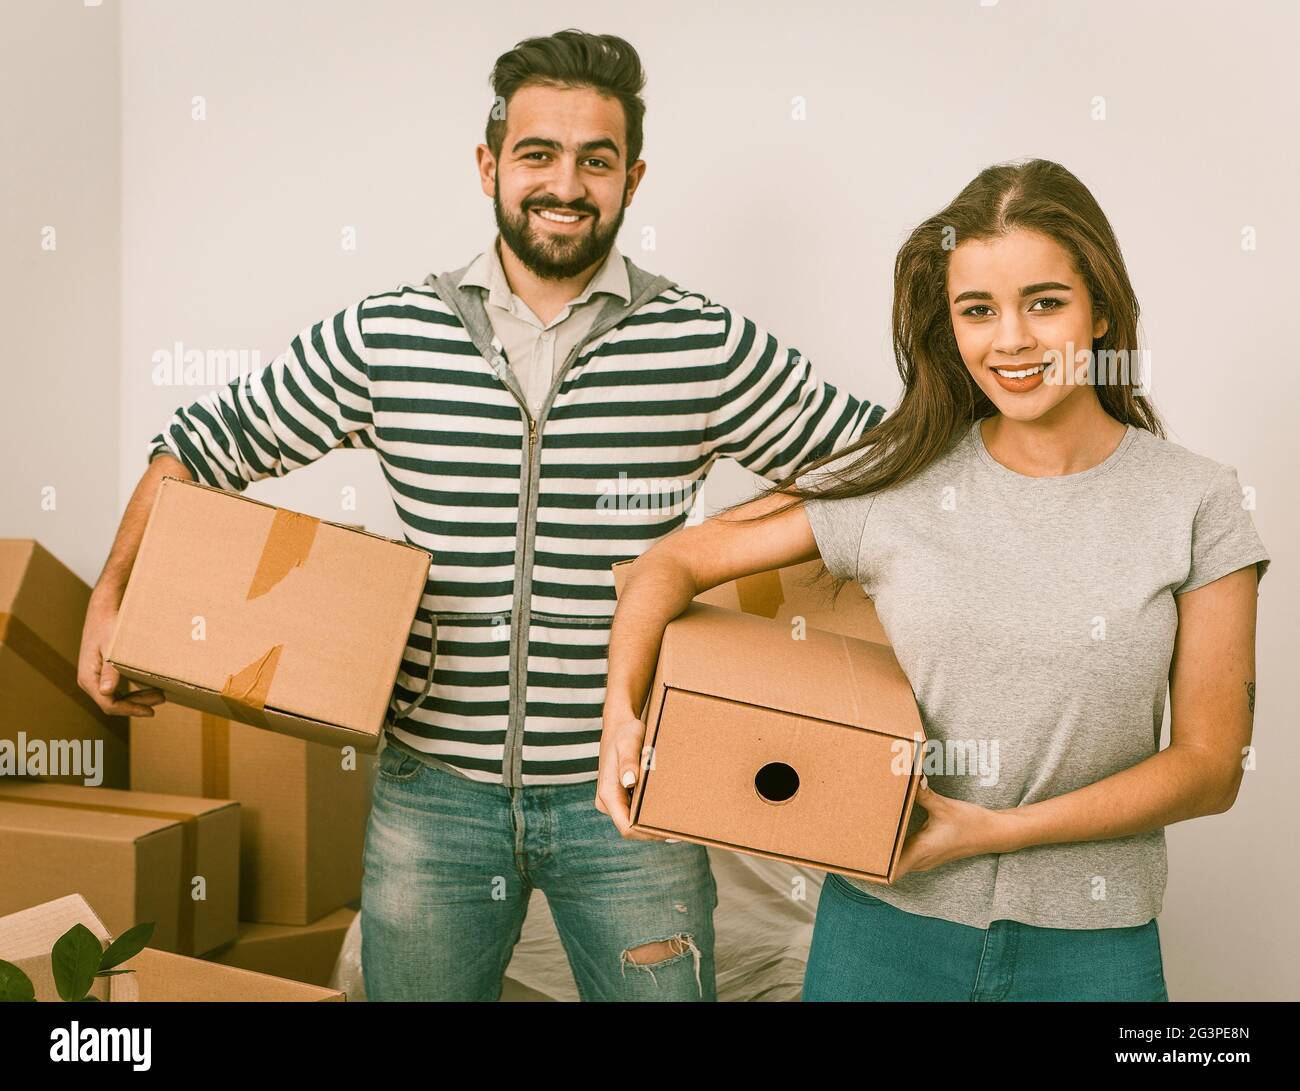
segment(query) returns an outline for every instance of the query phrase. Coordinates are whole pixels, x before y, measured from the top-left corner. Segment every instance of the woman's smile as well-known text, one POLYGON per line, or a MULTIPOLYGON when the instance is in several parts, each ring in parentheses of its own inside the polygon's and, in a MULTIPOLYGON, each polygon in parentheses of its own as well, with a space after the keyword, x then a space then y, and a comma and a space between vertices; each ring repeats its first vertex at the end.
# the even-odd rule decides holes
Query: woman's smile
POLYGON ((1039 363, 1016 366, 989 366, 999 385, 1005 390, 1015 393, 1027 392, 1036 388, 1043 383, 1046 371, 1052 364, 1039 363))

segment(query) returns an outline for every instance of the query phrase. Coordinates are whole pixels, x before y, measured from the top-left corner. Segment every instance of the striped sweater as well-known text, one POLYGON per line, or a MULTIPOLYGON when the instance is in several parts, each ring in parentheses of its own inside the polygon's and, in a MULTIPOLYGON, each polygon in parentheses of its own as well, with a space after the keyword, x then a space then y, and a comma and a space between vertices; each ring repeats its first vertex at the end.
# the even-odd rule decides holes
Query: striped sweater
POLYGON ((150 446, 152 454, 170 452, 200 481, 231 491, 302 466, 341 446, 375 450, 409 542, 430 552, 433 560, 420 612, 410 633, 385 730, 389 742, 457 775, 514 787, 595 780, 614 596, 611 563, 638 555, 684 522, 703 479, 717 457, 729 456, 771 481, 855 440, 884 413, 819 379, 799 353, 738 313, 639 269, 627 257, 632 300, 608 298, 589 333, 564 362, 542 411, 533 418, 474 288, 457 288, 464 269, 368 296, 305 330, 275 360, 177 410, 150 446))

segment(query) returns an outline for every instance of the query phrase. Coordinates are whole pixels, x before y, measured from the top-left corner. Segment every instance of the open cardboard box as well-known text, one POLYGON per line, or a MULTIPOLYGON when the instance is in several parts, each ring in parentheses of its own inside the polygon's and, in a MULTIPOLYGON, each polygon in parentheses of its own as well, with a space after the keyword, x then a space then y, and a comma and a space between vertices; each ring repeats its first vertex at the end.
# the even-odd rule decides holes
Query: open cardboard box
POLYGON ((431 555, 408 544, 272 506, 238 494, 175 478, 162 480, 125 593, 107 659, 124 676, 162 689, 179 704, 312 741, 376 751, 411 626, 426 587, 431 555))
MULTIPOLYGON (((784 597, 772 614, 750 613, 697 600, 667 626, 643 716, 647 728, 641 773, 631 803, 633 828, 885 883, 894 879, 919 781, 924 730, 910 685, 887 643, 797 623, 811 609, 826 609, 817 598, 795 594, 784 597)), ((844 628, 880 632, 873 610, 859 587, 837 622, 844 628)), ((775 586, 798 591, 809 568, 781 572, 775 586)), ((716 601, 741 603, 740 589, 733 583, 709 592, 716 601)), ((616 586, 620 591, 625 578, 616 565, 616 586)))
MULTIPOLYGON (((147 948, 118 968, 135 972, 96 979, 90 994, 102 1001, 345 1001, 343 992, 147 948)), ((81 894, 74 894, 0 918, 0 959, 13 963, 33 981, 37 1001, 60 1001, 50 964, 50 953, 57 939, 76 924, 85 925, 106 947, 113 937, 81 894)))

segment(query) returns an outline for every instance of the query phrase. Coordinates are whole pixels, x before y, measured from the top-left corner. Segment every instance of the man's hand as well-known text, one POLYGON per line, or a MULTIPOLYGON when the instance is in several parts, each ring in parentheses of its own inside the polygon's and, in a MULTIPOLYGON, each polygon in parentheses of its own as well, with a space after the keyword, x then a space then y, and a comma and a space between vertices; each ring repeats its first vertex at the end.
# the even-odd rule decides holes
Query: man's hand
POLYGON ((154 715, 153 707, 165 700, 163 692, 156 688, 143 688, 135 691, 119 690, 125 682, 117 670, 107 663, 105 656, 115 627, 118 614, 118 604, 98 594, 92 594, 84 625, 79 658, 77 680, 80 688, 89 694, 97 706, 107 714, 150 717, 154 715))
POLYGON ((657 835, 631 830, 630 799, 640 773, 641 752, 645 734, 645 726, 640 719, 629 714, 606 719, 601 740, 596 802, 597 809, 609 816, 624 838, 634 840, 673 840, 657 835))
POLYGON ((153 708, 166 698, 158 688, 127 689, 118 671, 106 662, 106 653, 112 638, 121 603, 155 498, 163 478, 169 476, 193 481, 193 476, 184 464, 169 454, 157 454, 150 462, 129 500, 104 569, 91 594, 83 629, 77 672, 78 684, 104 713, 112 715, 153 716, 153 708))

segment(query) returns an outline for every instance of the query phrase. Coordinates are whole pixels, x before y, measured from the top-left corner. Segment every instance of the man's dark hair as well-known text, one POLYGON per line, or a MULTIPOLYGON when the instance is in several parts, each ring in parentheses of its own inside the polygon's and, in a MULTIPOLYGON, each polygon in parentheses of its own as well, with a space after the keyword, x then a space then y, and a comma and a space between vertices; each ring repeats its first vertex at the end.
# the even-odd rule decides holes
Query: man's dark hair
MULTIPOLYGON (((643 142, 643 123, 645 104, 641 96, 646 80, 639 56, 631 44, 618 36, 589 34, 575 29, 566 29, 550 36, 526 39, 497 59, 490 78, 495 95, 494 106, 504 102, 507 112, 512 95, 527 85, 544 85, 567 88, 591 88, 602 94, 618 98, 622 105, 626 123, 626 168, 640 158, 643 142)), ((493 108, 486 127, 485 141, 496 158, 500 159, 507 121, 493 108)))

